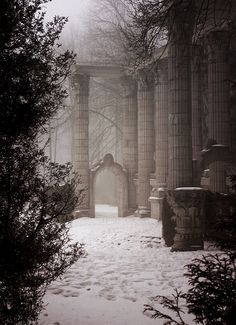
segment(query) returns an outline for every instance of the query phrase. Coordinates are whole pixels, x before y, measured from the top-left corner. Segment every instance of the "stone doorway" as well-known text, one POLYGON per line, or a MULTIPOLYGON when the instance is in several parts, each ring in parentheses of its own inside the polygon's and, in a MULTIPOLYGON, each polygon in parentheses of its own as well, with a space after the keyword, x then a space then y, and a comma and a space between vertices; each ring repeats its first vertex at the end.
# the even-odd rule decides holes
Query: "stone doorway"
MULTIPOLYGON (((128 211, 128 179, 126 171, 122 167, 121 165, 115 162, 113 156, 110 154, 106 154, 102 161, 93 168, 90 173, 91 177, 91 183, 90 190, 91 188, 90 197, 90 208, 94 217, 95 215, 95 192, 96 182, 99 176, 107 171, 115 176, 116 180, 116 187, 117 185, 116 192, 117 197, 116 199, 116 203, 118 207, 118 217, 125 217, 129 214, 128 211)), ((109 178, 109 173, 108 176, 109 178)))

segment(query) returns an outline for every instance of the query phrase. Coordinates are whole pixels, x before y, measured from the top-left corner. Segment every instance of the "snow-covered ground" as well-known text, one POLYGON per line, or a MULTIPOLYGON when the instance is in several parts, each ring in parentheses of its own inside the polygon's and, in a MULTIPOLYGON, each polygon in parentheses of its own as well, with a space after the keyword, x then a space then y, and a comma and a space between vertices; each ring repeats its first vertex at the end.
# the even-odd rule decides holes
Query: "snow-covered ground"
POLYGON ((170 248, 165 247, 161 239, 161 224, 153 219, 143 219, 131 216, 126 218, 117 218, 117 208, 101 205, 97 209, 96 219, 84 218, 73 221, 71 231, 73 239, 85 244, 87 257, 80 260, 67 271, 62 278, 53 283, 48 290, 44 300, 47 305, 40 318, 40 324, 52 325, 136 325, 163 324, 163 320, 155 320, 143 314, 143 305, 150 302, 150 298, 157 295, 169 295, 173 292, 173 288, 184 289, 187 285, 187 279, 182 275, 185 271, 184 267, 192 258, 201 256, 204 252, 170 252, 170 248))

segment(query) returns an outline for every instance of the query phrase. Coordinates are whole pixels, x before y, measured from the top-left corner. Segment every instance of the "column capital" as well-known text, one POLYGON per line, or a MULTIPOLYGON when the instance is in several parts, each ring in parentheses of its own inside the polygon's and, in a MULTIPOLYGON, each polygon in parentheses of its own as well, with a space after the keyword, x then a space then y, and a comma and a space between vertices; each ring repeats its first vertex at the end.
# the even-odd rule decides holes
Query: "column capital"
POLYGON ((195 15, 195 9, 194 0, 175 0, 171 2, 168 13, 168 20, 169 40, 169 44, 174 43, 190 42, 192 40, 192 36, 194 27, 195 15))
POLYGON ((201 56, 202 54, 202 45, 197 43, 193 43, 192 46, 192 54, 193 58, 197 58, 201 56))
POLYGON ((214 54, 216 48, 217 49, 221 51, 224 51, 228 49, 229 49, 230 38, 230 34, 229 31, 225 30, 217 30, 209 32, 206 36, 206 39, 208 47, 208 53, 210 54, 214 54))
POLYGON ((120 78, 122 89, 123 87, 124 93, 124 97, 131 97, 136 95, 137 89, 137 83, 132 76, 125 75, 120 78))
POLYGON ((154 76, 153 72, 149 69, 145 68, 138 70, 136 76, 138 84, 138 90, 145 90, 152 89, 154 85, 154 76))
POLYGON ((85 74, 73 73, 71 77, 70 78, 70 82, 72 90, 76 93, 81 93, 86 96, 89 96, 89 82, 90 78, 89 75, 85 74))
POLYGON ((158 60, 156 64, 155 71, 155 77, 154 75, 155 81, 155 85, 162 84, 167 84, 168 82, 168 58, 163 58, 165 59, 158 60))
POLYGON ((201 69, 201 65, 204 59, 204 56, 202 46, 199 44, 196 43, 192 45, 192 51, 191 62, 192 68, 191 66, 192 74, 192 78, 195 79, 195 72, 196 74, 200 73, 201 69))

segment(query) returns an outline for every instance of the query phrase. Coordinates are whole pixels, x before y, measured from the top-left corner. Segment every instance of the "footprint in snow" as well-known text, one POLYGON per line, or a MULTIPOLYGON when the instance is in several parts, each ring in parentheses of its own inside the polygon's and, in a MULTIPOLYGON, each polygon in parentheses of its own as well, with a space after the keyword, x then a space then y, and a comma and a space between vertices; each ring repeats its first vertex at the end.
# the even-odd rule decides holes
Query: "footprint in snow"
POLYGON ((53 293, 51 294, 57 295, 61 294, 63 291, 63 289, 55 288, 57 289, 50 289, 52 290, 48 289, 53 293))
POLYGON ((79 292, 66 291, 68 292, 64 292, 63 295, 65 298, 72 297, 78 297, 79 296, 79 292))
POLYGON ((124 299, 134 302, 136 302, 137 299, 133 297, 127 296, 123 296, 124 299))

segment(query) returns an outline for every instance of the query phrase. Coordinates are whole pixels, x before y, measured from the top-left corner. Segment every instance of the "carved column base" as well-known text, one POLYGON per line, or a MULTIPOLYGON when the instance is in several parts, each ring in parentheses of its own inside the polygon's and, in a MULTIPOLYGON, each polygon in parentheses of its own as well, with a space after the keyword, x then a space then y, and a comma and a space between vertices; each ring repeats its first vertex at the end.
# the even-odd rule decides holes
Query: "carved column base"
POLYGON ((85 217, 93 218, 95 217, 95 213, 93 213, 92 209, 76 209, 73 214, 74 218, 75 219, 85 217))
POLYGON ((174 251, 187 251, 202 250, 204 249, 203 236, 202 232, 201 232, 198 234, 193 234, 192 232, 188 233, 187 233, 185 228, 180 228, 176 227, 176 234, 174 238, 174 243, 171 249, 172 253, 174 251))
POLYGON ((134 208, 129 208, 127 212, 127 216, 130 216, 135 214, 136 213, 136 209, 134 208))
POLYGON ((165 189, 164 187, 160 187, 158 188, 153 188, 149 201, 151 205, 151 218, 158 219, 156 220, 161 221, 163 218, 163 203, 165 196, 165 189))
POLYGON ((210 172, 209 171, 210 180, 210 184, 209 189, 214 192, 225 193, 229 193, 229 189, 226 183, 226 169, 227 167, 230 163, 232 159, 229 147, 223 145, 217 144, 213 145, 212 144, 209 148, 202 151, 203 157, 204 157, 205 165, 209 166, 210 172))
POLYGON ((139 206, 137 210, 135 211, 135 215, 136 217, 145 218, 150 217, 151 213, 151 212, 150 208, 143 206, 139 206))
POLYGON ((168 201, 175 215, 174 217, 176 222, 174 242, 171 251, 183 251, 200 250, 204 248, 203 237, 204 204, 205 198, 206 193, 204 189, 200 188, 190 188, 185 187, 183 188, 178 188, 172 191, 168 191, 168 201))

